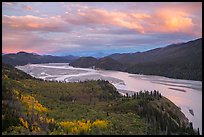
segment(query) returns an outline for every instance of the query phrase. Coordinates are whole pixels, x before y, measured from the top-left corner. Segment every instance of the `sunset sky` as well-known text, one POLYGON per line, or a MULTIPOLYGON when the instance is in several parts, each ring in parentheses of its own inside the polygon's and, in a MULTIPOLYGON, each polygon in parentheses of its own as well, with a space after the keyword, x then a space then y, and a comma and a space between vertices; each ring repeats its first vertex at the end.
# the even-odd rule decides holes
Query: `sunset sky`
POLYGON ((2 5, 2 53, 15 53, 21 51, 32 52, 40 54, 61 55, 94 56, 96 57, 108 55, 114 53, 123 53, 143 51, 168 45, 174 43, 184 42, 202 37, 202 2, 187 2, 183 3, 173 2, 163 2, 165 3, 153 2, 119 2, 115 3, 103 2, 105 3, 97 2, 93 3, 83 2, 69 3, 71 2, 18 2, 3 2, 2 5))

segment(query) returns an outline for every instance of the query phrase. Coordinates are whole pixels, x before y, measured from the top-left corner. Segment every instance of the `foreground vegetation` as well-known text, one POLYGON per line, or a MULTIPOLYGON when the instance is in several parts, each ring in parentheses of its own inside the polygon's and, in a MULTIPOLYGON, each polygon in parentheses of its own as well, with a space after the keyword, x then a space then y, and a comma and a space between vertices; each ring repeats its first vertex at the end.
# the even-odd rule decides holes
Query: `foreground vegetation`
POLYGON ((47 134, 51 135, 60 134, 64 135, 81 134, 86 134, 90 135, 97 134, 134 134, 138 135, 149 134, 199 134, 193 128, 179 108, 166 98, 162 96, 158 91, 148 91, 136 93, 132 96, 123 96, 118 93, 113 85, 112 85, 107 81, 89 81, 77 83, 62 83, 45 81, 33 78, 30 76, 8 65, 3 64, 2 74, 2 134, 47 134))

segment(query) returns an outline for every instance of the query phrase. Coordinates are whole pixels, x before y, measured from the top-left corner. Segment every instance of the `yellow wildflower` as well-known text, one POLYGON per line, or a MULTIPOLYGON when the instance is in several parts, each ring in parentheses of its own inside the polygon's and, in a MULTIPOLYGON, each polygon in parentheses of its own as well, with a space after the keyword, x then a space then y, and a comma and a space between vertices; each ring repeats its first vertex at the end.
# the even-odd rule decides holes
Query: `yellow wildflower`
POLYGON ((49 110, 47 108, 42 106, 36 99, 35 101, 35 98, 29 95, 22 95, 21 98, 22 105, 23 103, 27 108, 29 111, 33 109, 37 111, 38 112, 46 112, 49 110))
POLYGON ((47 124, 48 123, 55 123, 55 122, 54 118, 48 119, 50 118, 45 118, 47 124))
POLYGON ((19 118, 20 121, 24 127, 28 128, 28 123, 25 119, 25 122, 24 119, 20 117, 19 118))
POLYGON ((40 121, 41 123, 44 119, 41 115, 40 117, 40 121))
POLYGON ((107 127, 108 121, 102 120, 97 120, 92 123, 91 122, 90 120, 85 121, 85 120, 82 119, 82 121, 68 121, 60 122, 60 124, 63 128, 69 132, 71 132, 75 134, 78 133, 88 133, 90 132, 92 127, 105 128, 107 127))
POLYGON ((108 123, 107 121, 103 120, 97 120, 93 122, 92 126, 98 127, 101 128, 106 128, 108 123))
POLYGON ((54 118, 52 118, 51 121, 51 123, 54 123, 54 118))
POLYGON ((76 134, 77 133, 79 132, 77 128, 78 127, 73 127, 71 130, 71 132, 76 134))
POLYGON ((14 92, 18 97, 19 93, 18 91, 14 89, 14 92))

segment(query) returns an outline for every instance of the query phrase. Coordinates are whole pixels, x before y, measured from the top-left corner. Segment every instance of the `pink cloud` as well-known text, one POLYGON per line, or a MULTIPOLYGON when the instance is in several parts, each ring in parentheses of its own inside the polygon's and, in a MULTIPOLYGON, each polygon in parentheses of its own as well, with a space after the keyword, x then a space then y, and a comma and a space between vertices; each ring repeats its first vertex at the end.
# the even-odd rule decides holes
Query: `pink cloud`
POLYGON ((126 13, 114 11, 108 11, 103 9, 89 8, 85 8, 81 13, 81 11, 76 14, 67 14, 63 16, 67 22, 78 25, 94 24, 97 25, 110 25, 122 27, 135 30, 141 32, 143 31, 143 27, 140 23, 141 19, 149 18, 151 16, 144 13, 135 13, 129 14, 131 13, 126 13))
POLYGON ((148 26, 145 31, 148 32, 167 32, 171 33, 172 32, 176 32, 190 30, 193 28, 194 24, 192 21, 192 18, 189 17, 187 13, 181 11, 173 12, 171 12, 173 11, 168 9, 166 10, 159 10, 155 13, 154 13, 150 19, 146 20, 148 22, 148 26))
POLYGON ((25 31, 7 30, 5 30, 3 29, 2 44, 2 52, 5 53, 21 51, 35 52, 38 53, 45 53, 47 50, 48 49, 54 45, 52 44, 56 42, 55 41, 51 39, 46 39, 40 36, 38 35, 40 34, 35 35, 37 34, 25 31))
POLYGON ((32 10, 34 9, 30 6, 24 6, 24 9, 27 10, 32 10))
POLYGON ((82 12, 78 12, 74 14, 67 14, 62 17, 68 22, 77 25, 85 25, 89 24, 102 25, 109 25, 121 27, 134 30, 141 33, 175 33, 179 32, 186 33, 192 35, 198 35, 202 34, 200 32, 194 33, 192 33, 195 29, 202 28, 202 26, 198 25, 201 20, 194 21, 196 20, 193 16, 195 11, 195 7, 193 5, 192 11, 190 8, 188 11, 186 7, 183 8, 179 7, 172 7, 167 8, 167 6, 163 7, 160 6, 159 8, 150 13, 126 12, 114 11, 110 11, 103 9, 89 8, 83 9, 83 11, 82 12))
POLYGON ((31 15, 21 16, 10 16, 4 15, 3 18, 2 23, 4 27, 6 27, 18 30, 36 31, 66 31, 65 24, 61 18, 60 16, 45 17, 45 18, 35 16, 31 15))
POLYGON ((22 51, 32 53, 40 53, 40 51, 35 50, 31 49, 21 50, 23 49, 11 48, 7 48, 6 50, 2 51, 4 54, 15 53, 20 52, 18 51, 22 51))
MULTIPOLYGON (((154 13, 153 13, 151 18, 145 20, 149 23, 146 26, 144 31, 147 33, 183 33, 185 34, 199 37, 202 36, 201 29, 202 31, 202 25, 199 24, 202 22, 202 17, 201 20, 196 18, 194 12, 190 12, 193 10, 179 7, 174 7, 170 8, 165 7, 157 9, 154 13)), ((192 9, 195 10, 194 8, 192 9)))
MULTIPOLYGON (((60 16, 43 17, 39 17, 31 15, 21 16, 8 16, 4 15, 2 22, 4 26, 9 27, 15 29, 23 30, 40 31, 51 31, 55 32, 60 31, 68 31, 70 27, 68 27, 70 24, 75 25, 85 26, 90 24, 92 25, 115 26, 134 30, 140 33, 174 33, 181 32, 186 34, 200 36, 202 31, 194 31, 197 30, 201 30, 202 26, 202 20, 195 17, 202 8, 200 3, 192 4, 183 4, 183 6, 180 4, 174 3, 169 5, 165 4, 160 4, 156 7, 150 6, 155 8, 151 9, 152 12, 144 12, 130 11, 132 12, 124 11, 126 12, 120 11, 112 11, 104 9, 94 8, 90 8, 86 6, 80 6, 80 11, 79 9, 71 13, 60 16)), ((32 7, 27 6, 26 9, 32 9, 32 7)))
MULTIPOLYGON (((42 15, 47 13, 42 13, 41 17, 32 15, 11 16, 7 15, 3 15, 2 21, 3 35, 2 39, 3 41, 3 52, 7 53, 21 50, 40 53, 47 52, 52 49, 53 51, 61 48, 64 49, 73 49, 80 48, 81 45, 96 45, 105 41, 109 43, 115 43, 119 45, 121 43, 138 43, 138 41, 133 38, 139 36, 139 39, 147 34, 147 36, 156 34, 160 35, 167 34, 170 36, 181 34, 183 36, 202 37, 202 3, 182 4, 164 4, 148 6, 143 5, 144 10, 111 10, 95 8, 91 8, 87 6, 78 6, 77 10, 72 11, 71 9, 66 14, 66 10, 63 15, 58 16, 42 15), (118 43, 114 42, 114 40, 119 41, 118 43), (126 34, 131 34, 131 36, 127 36, 126 34), (71 34, 75 32, 78 34, 71 34), (131 37, 128 40, 127 37, 131 37)), ((32 7, 26 6, 25 10, 32 10, 32 7)), ((3 3, 8 6, 14 4, 7 3, 3 3)), ((133 9, 141 9, 141 7, 136 7, 133 9)), ((22 11, 22 6, 20 6, 20 7, 22 11)))
POLYGON ((14 2, 2 2, 2 6, 3 5, 11 6, 14 5, 14 2))

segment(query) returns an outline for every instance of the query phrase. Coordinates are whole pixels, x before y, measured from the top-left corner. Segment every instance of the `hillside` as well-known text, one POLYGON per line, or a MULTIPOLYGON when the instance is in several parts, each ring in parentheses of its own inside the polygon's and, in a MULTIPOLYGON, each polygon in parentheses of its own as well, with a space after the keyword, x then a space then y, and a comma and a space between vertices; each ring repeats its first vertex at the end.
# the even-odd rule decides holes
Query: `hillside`
POLYGON ((121 71, 125 69, 124 68, 123 64, 122 64, 117 61, 113 59, 108 57, 106 57, 102 58, 98 59, 98 60, 95 65, 97 69, 98 68, 102 68, 108 70, 117 70, 121 71))
POLYGON ((13 65, 24 65, 30 63, 36 64, 37 63, 70 63, 70 65, 75 67, 90 68, 94 66, 97 68, 109 70, 115 70, 127 72, 135 74, 157 75, 162 76, 173 78, 192 80, 197 80, 202 81, 202 38, 194 40, 188 42, 177 44, 173 44, 162 48, 158 48, 144 52, 128 53, 122 54, 118 54, 120 53, 110 55, 99 59, 92 57, 84 57, 66 56, 62 57, 58 56, 45 55, 43 56, 31 53, 21 52, 14 54, 8 54, 2 55, 2 62, 13 65))
POLYGON ((90 67, 95 66, 98 68, 109 70, 116 70, 123 71, 135 74, 157 75, 162 76, 173 78, 192 80, 197 80, 202 81, 202 38, 184 43, 177 44, 173 44, 162 48, 158 48, 144 52, 131 53, 119 54, 113 54, 109 56, 99 59, 96 62, 96 59, 94 60, 95 64, 93 62, 90 66, 88 60, 81 60, 79 61, 77 60, 72 63, 70 65, 77 67, 90 67), (76 62, 77 65, 75 65, 75 62, 76 62))
POLYGON ((69 64, 74 67, 89 68, 95 67, 96 68, 100 68, 108 70, 116 70, 121 71, 125 69, 124 65, 113 59, 109 57, 106 57, 98 59, 91 57, 80 57, 80 58, 76 60, 69 64))
POLYGON ((97 61, 97 59, 93 57, 81 57, 71 63, 69 64, 72 66, 77 67, 88 68, 94 66, 97 61))
POLYGON ((52 82, 29 78, 24 72, 16 69, 12 65, 5 66, 3 63, 2 76, 2 135, 25 134, 32 135, 41 134, 58 135, 89 134, 93 135, 98 134, 114 134, 124 135, 133 134, 137 135, 150 134, 198 134, 193 129, 192 125, 180 110, 179 108, 166 98, 162 96, 158 91, 142 92, 135 94, 131 97, 127 96, 121 96, 116 90, 116 88, 107 81, 90 81, 75 83, 64 83, 52 82), (20 77, 17 79, 13 78, 15 77, 20 77))
POLYGON ((132 64, 146 63, 151 62, 164 62, 168 60, 169 61, 177 61, 177 59, 180 61, 187 60, 189 59, 194 60, 198 59, 201 60, 202 52, 202 38, 201 38, 199 39, 198 39, 191 41, 185 43, 168 45, 168 46, 162 48, 158 48, 144 52, 129 53, 121 54, 113 54, 108 57, 110 57, 123 63, 127 63, 128 62, 132 64))
POLYGON ((40 55, 33 53, 21 52, 19 52, 15 54, 4 54, 2 57, 2 62, 8 64, 16 66, 17 65, 25 65, 29 63, 33 64, 46 63, 69 63, 77 59, 79 57, 71 56, 58 56, 44 55, 40 55))
POLYGON ((178 44, 169 45, 169 46, 163 48, 159 48, 151 50, 145 52, 126 54, 115 54, 108 56, 124 64, 126 64, 126 68, 125 71, 131 73, 141 74, 154 75, 166 76, 167 77, 182 79, 194 80, 198 80, 202 81, 202 38, 195 40, 184 43, 178 44))

